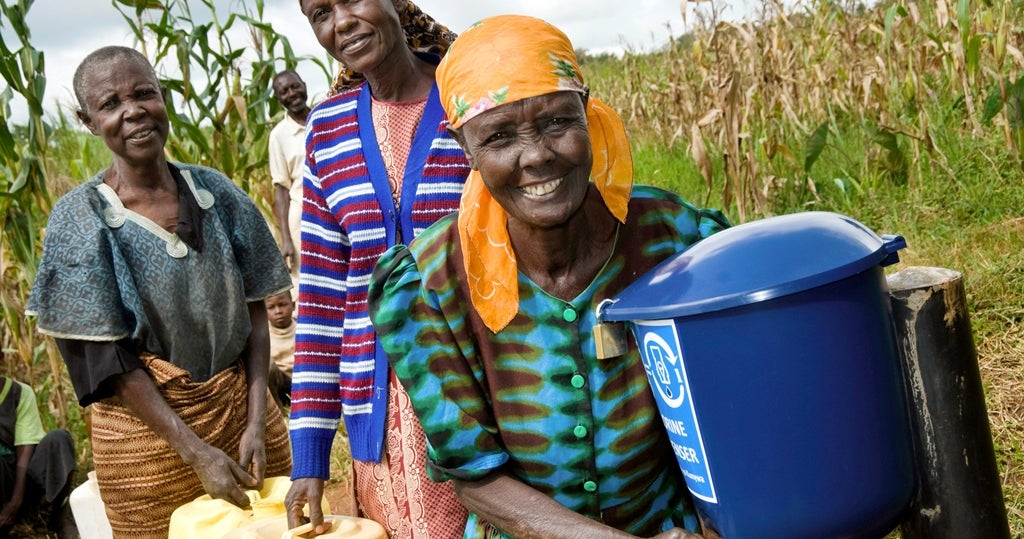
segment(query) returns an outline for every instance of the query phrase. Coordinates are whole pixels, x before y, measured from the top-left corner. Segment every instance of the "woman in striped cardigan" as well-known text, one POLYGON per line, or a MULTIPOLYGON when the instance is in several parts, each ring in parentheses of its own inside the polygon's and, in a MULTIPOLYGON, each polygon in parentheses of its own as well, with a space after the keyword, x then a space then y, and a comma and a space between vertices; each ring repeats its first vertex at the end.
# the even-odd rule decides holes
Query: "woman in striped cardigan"
POLYGON ((407 242, 436 220, 456 210, 469 167, 461 148, 450 136, 434 82, 435 65, 454 36, 405 0, 300 0, 301 8, 323 48, 339 61, 346 72, 336 93, 314 108, 307 121, 306 166, 304 175, 298 314, 290 428, 293 451, 293 484, 287 498, 289 525, 299 525, 305 503, 311 508, 310 521, 319 529, 324 519, 319 511, 325 480, 329 478, 330 449, 341 416, 347 428, 354 465, 355 493, 361 516, 381 522, 392 538, 460 538, 467 516, 448 483, 431 483, 425 475, 425 437, 402 387, 390 370, 367 312, 367 285, 378 258, 389 246, 407 242), (359 73, 365 80, 353 81, 351 72, 359 73))

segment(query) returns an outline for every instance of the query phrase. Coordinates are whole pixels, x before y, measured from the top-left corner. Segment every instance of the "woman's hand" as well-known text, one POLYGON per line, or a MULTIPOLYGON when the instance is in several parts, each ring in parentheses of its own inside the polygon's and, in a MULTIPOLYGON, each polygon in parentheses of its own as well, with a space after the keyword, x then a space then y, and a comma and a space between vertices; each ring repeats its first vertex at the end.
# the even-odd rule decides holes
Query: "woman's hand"
POLYGON ((661 533, 655 536, 654 539, 685 539, 700 538, 704 536, 687 531, 681 528, 674 528, 672 529, 661 533))
POLYGON ((3 528, 14 523, 15 518, 19 511, 22 504, 22 497, 18 496, 19 497, 13 498, 6 503, 0 511, 0 528, 3 528))
POLYGON ((251 503, 241 487, 249 489, 256 488, 257 480, 244 470, 241 466, 222 451, 210 445, 205 444, 195 454, 195 458, 190 464, 199 478, 204 489, 211 497, 226 500, 240 507, 246 507, 251 503))
POLYGON ((258 490, 262 488, 266 469, 265 436, 265 426, 250 424, 242 435, 239 448, 239 459, 238 463, 255 481, 254 488, 258 490))
POLYGON ((24 444, 15 447, 15 468, 14 483, 11 491, 6 494, 9 496, 8 502, 0 509, 0 529, 13 524, 23 503, 27 482, 27 475, 30 462, 37 444, 24 444))
POLYGON ((698 512, 698 516, 701 528, 703 531, 703 536, 707 539, 722 539, 720 535, 712 528, 710 527, 708 522, 704 515, 698 512))
MULTIPOLYGON (((637 537, 624 531, 618 530, 572 511, 511 475, 498 470, 478 481, 452 480, 456 493, 466 508, 506 533, 522 539, 551 539, 592 537, 606 539, 625 539, 637 537)), ((657 534, 656 539, 682 539, 703 537, 678 528, 657 534)))
POLYGON ((307 519, 313 526, 313 531, 317 534, 322 534, 328 532, 328 526, 324 525, 324 517, 321 504, 324 490, 324 480, 319 478, 300 478, 293 481, 285 499, 285 503, 287 515, 288 528, 293 529, 307 522, 307 519), (309 515, 308 520, 303 513, 303 508, 309 504, 309 515))
POLYGON ((262 487, 266 466, 265 440, 267 409, 269 395, 267 387, 268 371, 270 362, 269 349, 269 325, 265 303, 261 300, 247 303, 252 329, 247 340, 246 351, 243 356, 247 387, 247 426, 241 438, 239 449, 239 464, 248 470, 256 480, 258 486, 262 487))
POLYGON ((144 370, 136 369, 111 377, 109 381, 115 393, 130 411, 165 441, 196 473, 207 493, 216 498, 224 499, 242 507, 250 504, 241 487, 253 488, 257 481, 234 460, 221 450, 207 444, 194 433, 170 407, 158 391, 152 380, 144 370))
POLYGON ((268 371, 270 362, 269 351, 269 324, 264 300, 247 303, 252 330, 247 340, 246 350, 243 354, 243 361, 246 374, 247 393, 247 425, 240 441, 238 463, 249 472, 255 481, 255 488, 262 488, 266 466, 265 441, 267 404, 269 396, 267 388, 268 371))
POLYGON ((700 520, 703 531, 703 535, 690 532, 680 528, 676 528, 662 533, 654 537, 654 539, 680 539, 693 538, 716 539, 723 539, 716 532, 708 527, 705 520, 702 517, 700 520))

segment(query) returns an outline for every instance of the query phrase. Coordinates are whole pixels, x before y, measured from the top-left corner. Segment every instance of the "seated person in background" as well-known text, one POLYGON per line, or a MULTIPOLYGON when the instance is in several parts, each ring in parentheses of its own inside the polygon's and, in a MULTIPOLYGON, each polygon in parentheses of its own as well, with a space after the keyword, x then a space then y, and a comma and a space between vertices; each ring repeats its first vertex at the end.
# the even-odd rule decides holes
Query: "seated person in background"
POLYGON ((290 402, 291 379, 294 361, 296 320, 293 315, 295 305, 290 292, 282 292, 265 300, 269 324, 270 348, 270 362, 268 380, 268 387, 280 406, 288 407, 290 402))
POLYGON ((49 528, 62 539, 78 536, 67 502, 76 465, 74 444, 71 435, 62 428, 46 433, 41 422, 34 392, 27 384, 5 377, 0 377, 0 504, 0 536, 6 537, 18 519, 38 510, 43 502, 49 506, 50 515, 49 528))
POLYGON ((406 246, 396 245, 382 256, 370 282, 370 314, 395 373, 405 387, 428 438, 428 473, 433 480, 451 480, 460 499, 470 511, 465 538, 693 537, 700 526, 659 415, 635 341, 628 339, 622 356, 598 358, 595 347, 596 308, 666 258, 729 224, 719 211, 700 209, 664 190, 633 185, 632 163, 621 119, 585 87, 571 43, 560 30, 536 18, 509 15, 484 19, 459 36, 435 73, 452 132, 472 165, 457 214, 438 221, 406 246))

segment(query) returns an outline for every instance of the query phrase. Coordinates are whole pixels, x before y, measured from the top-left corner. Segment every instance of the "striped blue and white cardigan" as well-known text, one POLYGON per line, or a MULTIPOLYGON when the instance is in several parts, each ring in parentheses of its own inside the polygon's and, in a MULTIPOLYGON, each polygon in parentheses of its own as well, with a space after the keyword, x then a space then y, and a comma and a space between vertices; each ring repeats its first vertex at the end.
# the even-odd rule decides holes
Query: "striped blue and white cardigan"
POLYGON ((314 108, 307 121, 306 164, 304 173, 301 236, 301 264, 294 373, 292 382, 290 431, 294 458, 292 479, 307 477, 329 478, 329 452, 342 411, 354 459, 379 463, 382 453, 389 366, 369 319, 367 301, 369 279, 380 255, 392 244, 406 243, 435 221, 456 210, 469 166, 461 149, 445 130, 448 124, 435 87, 431 91, 407 161, 399 205, 396 209, 376 137, 370 109, 371 93, 366 83, 329 98, 314 108))

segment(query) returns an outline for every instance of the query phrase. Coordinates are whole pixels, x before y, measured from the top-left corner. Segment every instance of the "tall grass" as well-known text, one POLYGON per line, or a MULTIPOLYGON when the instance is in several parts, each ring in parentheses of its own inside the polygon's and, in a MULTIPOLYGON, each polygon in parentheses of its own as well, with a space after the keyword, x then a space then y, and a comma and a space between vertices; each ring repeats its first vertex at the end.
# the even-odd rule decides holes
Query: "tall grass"
MULTIPOLYGON (((653 53, 629 52, 622 56, 582 54, 583 68, 595 94, 621 112, 633 141, 638 180, 674 189, 693 201, 722 208, 737 222, 810 209, 847 213, 880 233, 899 233, 909 241, 900 265, 940 266, 963 272, 1004 492, 1014 536, 1024 536, 1024 225, 1024 45, 1024 1, 940 0, 891 0, 866 9, 851 2, 810 1, 791 8, 766 0, 759 20, 740 23, 722 21, 703 4, 683 3, 683 11, 695 29, 653 53)), ((159 66, 207 62, 209 77, 169 68, 162 72, 175 97, 175 136, 167 148, 173 158, 216 166, 234 176, 269 214, 265 140, 275 109, 268 90, 272 68, 301 61, 262 18, 262 2, 237 2, 232 13, 198 18, 189 8, 213 10, 211 1, 115 2, 159 66), (244 46, 231 42, 235 25, 247 26, 250 38, 244 46)), ((102 148, 63 119, 43 120, 40 107, 28 126, 10 129, 0 121, 0 191, 2 304, 7 325, 2 337, 5 355, 22 358, 15 369, 8 360, 4 370, 36 380, 56 377, 60 366, 53 349, 19 317, 38 253, 38 230, 53 198, 103 166, 102 148), (5 139, 16 149, 5 152, 5 139)), ((42 54, 33 52, 27 27, 19 29, 21 50, 3 49, 3 74, 12 90, 0 95, 0 114, 5 114, 13 91, 31 93, 41 103, 42 54)), ((62 418, 74 398, 57 378, 40 398, 54 417, 62 418)), ((16 28, 32 0, 4 1, 3 24, 16 28)))
POLYGON ((913 184, 951 173, 949 158, 961 138, 1001 134, 1010 162, 1019 166, 1020 104, 1017 76, 1023 61, 1019 47, 1021 2, 903 1, 884 3, 870 10, 828 1, 812 1, 789 13, 777 3, 764 4, 765 21, 733 23, 697 15, 699 29, 671 43, 665 50, 655 55, 628 54, 621 60, 605 56, 585 62, 590 76, 600 79, 600 94, 622 110, 634 138, 643 144, 685 143, 711 191, 743 221, 801 205, 814 205, 824 189, 857 195, 886 186, 913 184))
POLYGON ((38 265, 39 241, 38 231, 43 225, 52 200, 47 187, 49 140, 54 135, 52 127, 45 122, 42 104, 46 85, 44 54, 32 46, 30 32, 24 19, 33 4, 32 0, 0 3, 0 25, 12 28, 19 41, 12 49, 0 35, 0 72, 7 84, 0 94, 0 316, 4 331, 0 334, 4 371, 22 374, 35 383, 38 396, 47 405, 49 426, 66 426, 80 418, 80 410, 69 412, 69 386, 52 344, 42 340, 23 316, 25 301, 38 265), (9 122, 10 104, 16 93, 26 101, 28 112, 27 124, 13 127, 9 122))

